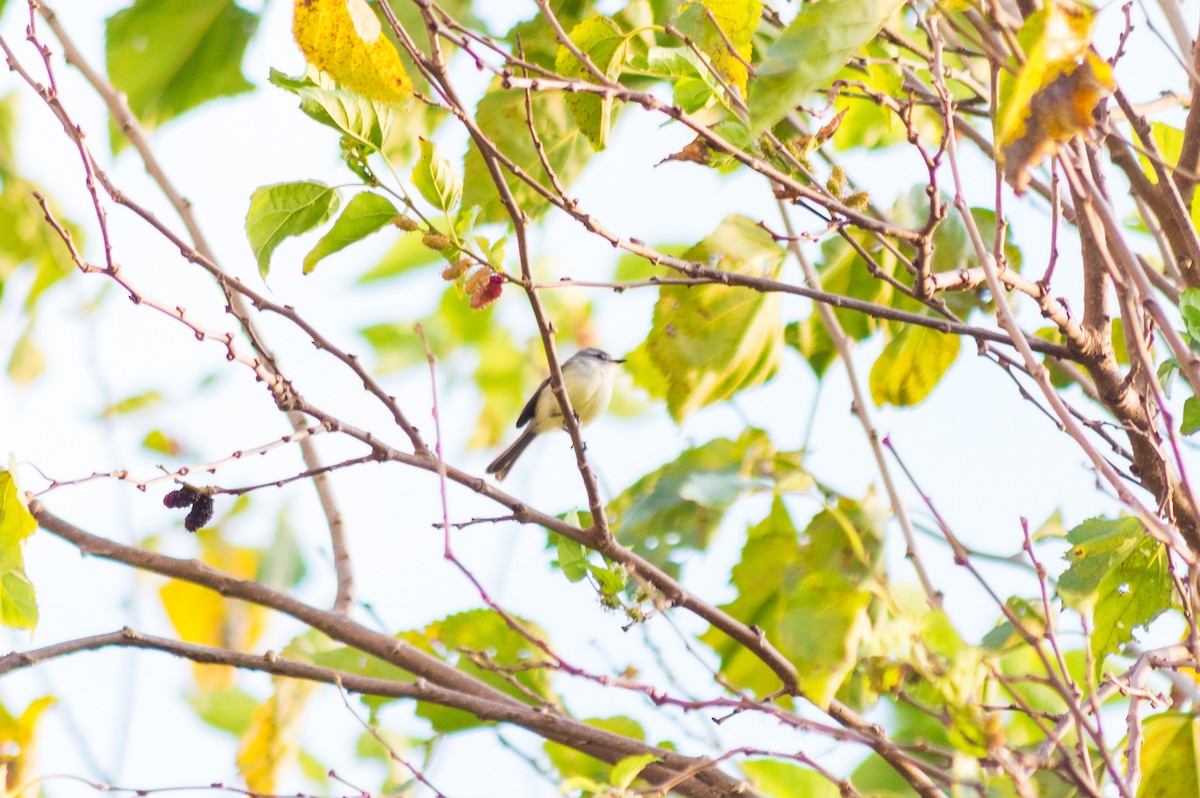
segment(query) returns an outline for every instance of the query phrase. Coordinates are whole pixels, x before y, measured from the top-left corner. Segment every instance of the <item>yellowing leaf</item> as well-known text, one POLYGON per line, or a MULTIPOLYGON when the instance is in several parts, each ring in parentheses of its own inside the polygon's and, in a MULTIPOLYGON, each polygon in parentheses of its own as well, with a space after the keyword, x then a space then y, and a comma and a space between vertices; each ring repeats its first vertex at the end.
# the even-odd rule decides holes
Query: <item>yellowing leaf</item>
POLYGON ((1091 52, 1080 65, 1058 75, 1052 82, 1034 95, 1021 135, 1002 149, 1005 168, 1005 177, 1019 194, 1029 182, 1028 169, 1035 167, 1045 156, 1053 153, 1059 143, 1064 142, 1093 125, 1093 111, 1100 99, 1110 93, 1115 86, 1110 65, 1091 52))
MULTIPOLYGON (((239 602, 231 602, 212 590, 187 582, 173 580, 163 585, 159 592, 166 612, 180 639, 201 644, 243 650, 255 643, 261 635, 265 625, 265 611, 259 607, 239 602)), ((201 560, 236 577, 254 579, 257 575, 262 556, 260 551, 232 545, 220 539, 218 529, 209 529, 198 534, 202 547, 201 560)), ((226 689, 233 686, 233 670, 224 666, 196 664, 193 668, 197 683, 204 690, 226 689)))
POLYGON ((24 572, 23 553, 24 542, 37 527, 37 522, 22 503, 12 472, 0 471, 0 623, 11 628, 33 629, 38 619, 38 611, 33 586, 24 572))
POLYGON ((33 320, 29 324, 13 346, 7 369, 8 375, 17 386, 24 386, 29 384, 41 374, 45 366, 45 360, 39 348, 33 339, 33 320))
POLYGON ((624 790, 630 787, 639 774, 650 764, 657 761, 661 761, 662 757, 652 754, 641 754, 627 757, 616 763, 610 772, 609 781, 612 785, 624 790))
POLYGON ((45 709, 55 702, 54 696, 44 696, 31 702, 19 717, 15 717, 4 707, 0 705, 0 744, 3 748, 3 753, 0 757, 4 781, 5 795, 16 795, 19 788, 25 787, 34 775, 35 767, 35 733, 40 719, 45 709))
POLYGON ((960 350, 960 342, 956 336, 948 335, 926 327, 906 326, 889 342, 872 367, 869 377, 870 392, 877 405, 889 404, 899 407, 916 405, 925 399, 956 359, 960 350))
MULTIPOLYGON (((570 33, 570 38, 577 48, 588 56, 590 61, 610 79, 618 77, 625 60, 627 49, 627 39, 615 22, 601 15, 593 15, 580 22, 570 33)), ((605 148, 613 106, 613 97, 591 93, 567 93, 566 101, 579 128, 597 151, 605 148)), ((568 79, 582 79, 589 82, 596 80, 589 69, 564 46, 560 46, 555 61, 555 70, 568 79)))
POLYGON ((1027 57, 1014 78, 1002 74, 997 129, 997 137, 1003 147, 1021 135, 1035 94, 1063 73, 1072 69, 1088 52, 1094 20, 1094 11, 1081 5, 1072 5, 1069 10, 1062 2, 1050 2, 1047 7, 1032 14, 1023 25, 1018 37, 1027 57))
POLYGON ((299 753, 299 737, 304 708, 316 683, 290 679, 275 679, 275 695, 255 709, 251 717, 250 728, 242 738, 242 744, 237 756, 238 767, 250 791, 257 794, 274 794, 280 774, 295 762, 299 753))
POLYGON ((736 86, 744 99, 748 74, 745 64, 750 61, 752 52, 752 37, 762 14, 762 0, 700 0, 685 4, 674 22, 678 28, 695 41, 700 50, 707 54, 716 68, 727 81, 736 86), (714 28, 714 21, 720 30, 714 28))
POLYGON ((403 66, 396 48, 382 33, 382 28, 367 0, 295 0, 293 33, 297 43, 309 63, 328 74, 344 86, 373 99, 393 102, 412 96, 412 83, 403 66))
POLYGON ((1095 10, 1085 5, 1056 2, 1030 16, 1018 36, 1027 58, 1014 77, 1002 72, 998 108, 997 138, 1004 156, 1006 178, 1019 194, 1029 182, 1027 171, 1056 149, 1056 145, 1092 126, 1092 112, 1100 98, 1111 92, 1115 86, 1111 66, 1090 50, 1095 10))
POLYGON ((1188 713, 1165 712, 1146 718, 1144 725, 1144 735, 1141 751, 1143 777, 1137 792, 1137 798, 1171 798, 1200 794, 1200 758, 1197 753, 1197 743, 1200 738, 1200 720, 1188 713))
MULTIPOLYGON (((637 382, 644 387, 661 386, 665 376, 668 411, 677 422, 699 408, 728 398, 742 390, 764 382, 776 372, 782 343, 781 294, 717 284, 697 286, 662 286, 655 309, 652 330, 646 340, 630 356, 630 367, 637 382)), ((747 217, 736 215, 726 218, 714 233, 684 254, 686 259, 715 264, 724 271, 767 277, 776 277, 785 253, 770 236, 747 217)))

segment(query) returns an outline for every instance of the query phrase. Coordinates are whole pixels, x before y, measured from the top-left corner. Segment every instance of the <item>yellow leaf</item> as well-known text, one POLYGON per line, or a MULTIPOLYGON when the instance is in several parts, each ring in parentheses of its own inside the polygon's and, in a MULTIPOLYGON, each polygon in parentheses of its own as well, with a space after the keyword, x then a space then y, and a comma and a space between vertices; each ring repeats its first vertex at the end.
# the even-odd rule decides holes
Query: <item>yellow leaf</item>
POLYGON ((1029 104, 1029 111, 1020 136, 1003 147, 1006 178, 1019 194, 1023 191, 1029 180, 1028 169, 1036 166, 1045 156, 1054 152, 1059 144, 1088 129, 1093 125, 1093 111, 1100 99, 1110 93, 1115 86, 1110 65, 1090 51, 1082 63, 1063 72, 1047 85, 1036 92, 1029 104))
POLYGON ((1026 54, 1025 63, 1019 67, 1015 78, 1002 74, 997 127, 997 137, 1002 147, 1010 144, 1023 134, 1035 95, 1064 73, 1072 71, 1089 51, 1095 18, 1095 11, 1088 6, 1069 4, 1065 2, 1052 2, 1025 20, 1019 37, 1026 54))
MULTIPOLYGON (((262 634, 265 624, 265 612, 261 607, 228 600, 212 590, 187 582, 172 580, 160 588, 160 596, 169 619, 181 640, 206 645, 244 650, 254 644, 262 634)), ((261 552, 232 545, 220 539, 218 529, 200 533, 203 561, 239 578, 255 578, 261 559, 261 552)), ((194 671, 198 686, 205 690, 225 689, 233 685, 234 671, 226 666, 195 664, 194 671)))
POLYGON ((0 743, 4 743, 4 749, 0 756, 0 772, 3 776, 5 796, 15 796, 22 792, 34 774, 35 750, 34 737, 41 714, 56 700, 51 696, 45 696, 32 701, 17 719, 0 706, 0 743))
POLYGON ((398 51, 382 32, 382 26, 366 0, 295 0, 293 33, 297 43, 309 63, 326 73, 344 86, 369 98, 386 102, 394 102, 411 96, 412 84, 402 65, 398 51))
MULTIPOLYGON (((244 736, 237 758, 238 767, 250 791, 257 794, 274 794, 278 777, 282 770, 294 762, 299 750, 298 733, 302 714, 295 710, 303 708, 303 702, 283 701, 278 693, 256 708, 252 716, 250 728, 244 736)), ((290 685, 291 689, 311 688, 311 685, 288 681, 280 686, 290 685)))
MULTIPOLYGON (((274 677, 275 694, 253 711, 249 728, 242 737, 237 759, 239 769, 250 791, 256 794, 274 794, 280 775, 296 761, 300 752, 300 738, 307 702, 315 687, 315 683, 280 677, 274 677)), ((288 657, 311 662, 315 653, 328 650, 328 640, 318 633, 311 631, 297 638, 284 648, 283 654, 288 657)))

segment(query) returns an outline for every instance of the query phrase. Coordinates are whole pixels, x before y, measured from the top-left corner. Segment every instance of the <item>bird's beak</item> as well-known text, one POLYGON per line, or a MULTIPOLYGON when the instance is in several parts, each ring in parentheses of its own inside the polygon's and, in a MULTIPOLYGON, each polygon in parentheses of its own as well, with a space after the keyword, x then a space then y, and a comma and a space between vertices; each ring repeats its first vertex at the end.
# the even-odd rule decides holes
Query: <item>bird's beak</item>
POLYGON ((616 363, 625 363, 627 359, 612 358, 612 361, 616 363))

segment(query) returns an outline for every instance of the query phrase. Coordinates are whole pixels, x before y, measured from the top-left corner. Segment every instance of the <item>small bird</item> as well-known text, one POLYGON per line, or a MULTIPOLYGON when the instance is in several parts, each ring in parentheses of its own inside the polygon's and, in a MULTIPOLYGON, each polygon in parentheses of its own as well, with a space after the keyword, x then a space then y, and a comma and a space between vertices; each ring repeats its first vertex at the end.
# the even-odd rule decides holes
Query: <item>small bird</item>
MULTIPOLYGON (((587 425, 604 413, 611 401, 615 368, 624 361, 596 348, 586 348, 576 353, 562 364, 563 382, 573 410, 580 425, 587 425)), ((550 387, 550 381, 546 378, 533 394, 519 416, 516 426, 525 428, 514 442, 499 455, 486 469, 487 473, 496 475, 497 480, 503 480, 517 460, 537 435, 563 427, 561 406, 550 387)))

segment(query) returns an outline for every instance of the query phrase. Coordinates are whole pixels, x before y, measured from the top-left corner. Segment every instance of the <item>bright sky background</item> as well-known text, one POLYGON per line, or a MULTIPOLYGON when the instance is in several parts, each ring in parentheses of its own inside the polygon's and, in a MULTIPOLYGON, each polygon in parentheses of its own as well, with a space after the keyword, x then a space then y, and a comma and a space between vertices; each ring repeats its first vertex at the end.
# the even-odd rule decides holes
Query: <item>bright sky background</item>
MULTIPOLYGON (((43 300, 37 329, 51 370, 24 391, 0 383, 0 448, 60 479, 121 467, 149 478, 158 460, 138 448, 145 424, 158 426, 195 446, 205 462, 285 435, 286 422, 244 372, 227 369, 219 346, 198 343, 175 323, 130 304, 99 277, 74 275, 43 300), (169 401, 132 420, 98 425, 97 413, 111 402, 157 386, 169 401), (201 376, 229 371, 213 388, 196 390, 201 376), (104 294, 98 315, 81 310, 104 294)), ((1020 516, 1037 525, 1059 507, 1068 526, 1116 507, 1100 494, 1079 450, 1032 405, 1020 399, 1008 377, 964 344, 960 362, 926 402, 914 410, 872 410, 876 425, 890 438, 956 533, 979 549, 1010 555, 1020 547, 1020 516)), ((190 668, 162 654, 110 651, 75 656, 5 678, 0 697, 11 710, 48 691, 63 698, 45 723, 40 769, 139 788, 237 781, 233 738, 210 731, 177 698, 190 689, 190 668)), ((249 195, 257 186, 305 178, 345 184, 351 178, 337 158, 336 136, 299 113, 294 97, 265 84, 270 66, 295 75, 304 67, 290 36, 291 3, 270 2, 243 68, 259 91, 205 106, 153 134, 156 152, 195 209, 223 265, 253 284, 260 283, 243 230, 249 195)), ((779 377, 726 406, 702 410, 677 429, 659 405, 637 420, 607 418, 587 432, 590 458, 610 496, 690 445, 739 433, 748 423, 768 429, 779 448, 799 448, 814 401, 819 402, 807 465, 817 477, 854 498, 879 481, 865 438, 849 410, 850 394, 839 362, 821 391, 800 356, 788 351, 779 377)), ((684 131, 640 112, 625 113, 611 144, 571 190, 610 229, 654 243, 693 243, 733 211, 780 226, 768 186, 756 175, 721 176, 689 164, 653 165, 691 138, 684 131)), ((469 585, 441 559, 435 479, 396 467, 372 467, 334 477, 350 532, 361 596, 393 632, 418 626, 479 602, 469 585)), ((456 548, 506 607, 543 625, 566 658, 596 670, 636 665, 651 680, 659 670, 641 649, 644 634, 663 648, 686 683, 703 686, 703 673, 662 619, 623 634, 620 617, 603 614, 586 585, 571 585, 550 569, 540 529, 483 525, 456 534, 456 548)), ((49 534, 38 533, 27 547, 28 571, 39 592, 42 619, 34 636, 7 633, 8 648, 29 648, 128 626, 171 635, 154 591, 126 568, 88 559, 49 534)), ((397 280, 360 289, 353 282, 390 244, 386 232, 330 258, 306 278, 298 264, 316 236, 284 243, 274 257, 269 289, 349 350, 370 355, 356 329, 372 323, 415 319, 435 308, 440 291, 431 280, 397 280)), ((109 204, 116 257, 145 293, 193 311, 220 329, 231 327, 211 282, 133 217, 109 204)), ((162 534, 168 551, 188 556, 192 542, 159 498, 103 480, 49 496, 50 509, 91 531, 127 542, 162 534)), ((88 230, 88 256, 101 256, 77 153, 44 107, 6 71, 0 89, 21 94, 20 163, 88 230)), ((552 787, 481 732, 458 736, 444 745, 428 775, 447 796, 554 795, 552 787)), ((284 505, 311 563, 300 597, 325 606, 334 595, 324 522, 308 484, 256 494, 256 509, 228 527, 236 543, 265 544, 284 505)), ((272 320, 263 326, 308 398, 400 437, 331 359, 318 357, 291 331, 272 320)), ((109 164, 104 108, 72 70, 56 60, 63 100, 119 186, 181 230, 130 151, 109 164)), ((503 487, 538 507, 557 512, 586 503, 565 436, 544 436, 503 487)), ((304 744, 348 781, 372 790, 381 772, 352 756, 359 730, 334 691, 321 689, 311 711, 304 744)), ((555 220, 538 229, 533 241, 549 275, 609 279, 617 254, 569 221, 555 220)), ((687 563, 685 582, 715 604, 733 597, 726 582, 747 526, 764 515, 769 497, 751 497, 734 506, 710 552, 687 563)), ((993 624, 999 612, 952 564, 944 545, 922 537, 921 550, 963 635, 975 640, 993 624)), ((446 450, 455 463, 479 474, 496 451, 464 451, 480 401, 470 380, 451 381, 439 371, 446 450)), ((594 295, 603 347, 623 355, 646 336, 654 294, 594 295)), ((849 171, 884 206, 924 174, 907 152, 897 158, 857 155, 849 171)), ((122 3, 74 0, 54 6, 92 64, 103 64, 103 20, 122 3)), ((575 713, 652 715, 635 698, 559 681, 575 713)), ((1041 275, 1049 213, 1036 200, 1013 213, 1028 272, 1041 275)), ((219 485, 264 481, 300 470, 298 452, 286 449, 217 474, 219 485)), ((384 378, 405 409, 431 437, 429 375, 419 370, 384 378)), ((1153 69, 1163 45, 1142 28, 1130 43, 1147 71, 1119 74, 1137 101, 1152 99, 1162 87, 1153 69)), ((794 750, 799 738, 748 719, 719 729, 723 738, 794 750)), ((27 11, 21 0, 9 0, 0 31, 39 76, 37 54, 22 40, 27 11)), ((0 351, 7 352, 23 329, 15 288, 0 300, 0 351)), ((534 331, 518 292, 509 291, 499 314, 521 341, 534 331)), ((498 512, 466 491, 453 490, 452 521, 498 512)), ((1014 569, 985 568, 1004 595, 1033 589, 1014 569)), ((1100 51, 1110 53, 1122 19, 1113 5, 1101 13, 1100 51)), ((823 741, 805 741, 807 753, 849 766, 857 756, 823 741)), ((990 204, 992 171, 975 158, 972 202, 990 204)), ((1075 255, 1066 246, 1055 288, 1077 297, 1075 255)), ((384 714, 389 726, 415 735, 425 727, 398 704, 384 714)), ((282 646, 298 629, 278 621, 260 649, 282 646)), ((871 342, 857 353, 858 378, 864 382, 880 344, 871 342)), ((91 795, 87 787, 56 780, 45 786, 51 796, 91 795)), ((789 501, 797 524, 819 509, 812 499, 789 501)), ((889 556, 896 574, 907 573, 897 529, 889 556)), ((808 316, 808 302, 784 298, 787 320, 808 316)), ((465 138, 453 129, 438 141, 450 153, 461 153, 465 138)), ((481 91, 485 80, 469 68, 459 73, 469 93, 481 91)), ((268 679, 250 675, 242 683, 262 697, 269 694, 268 679)), ((321 440, 326 461, 357 450, 321 440)), ((704 628, 689 616, 673 615, 677 627, 693 635, 704 628)), ((903 488, 919 521, 928 521, 915 491, 903 488)), ((532 737, 512 729, 505 736, 530 751, 532 737)), ((686 722, 700 736, 714 732, 699 716, 686 722)), ((513 3, 513 19, 531 15, 533 3, 513 3)), ((784 278, 800 282, 799 268, 789 262, 784 278)), ((674 733, 664 725, 650 729, 650 739, 674 733)), ((1025 302, 1027 328, 1041 326, 1025 302)), ((25 467, 21 475, 36 488, 35 472, 25 467)))

